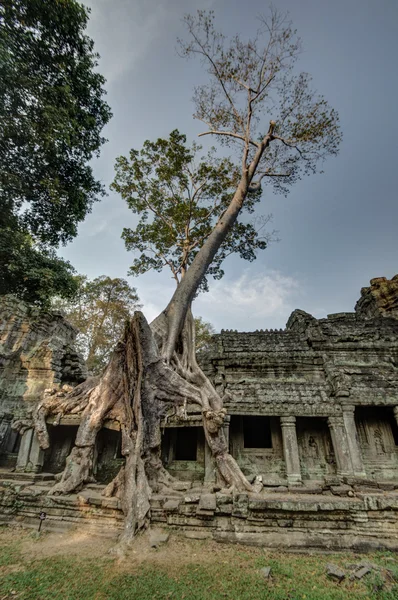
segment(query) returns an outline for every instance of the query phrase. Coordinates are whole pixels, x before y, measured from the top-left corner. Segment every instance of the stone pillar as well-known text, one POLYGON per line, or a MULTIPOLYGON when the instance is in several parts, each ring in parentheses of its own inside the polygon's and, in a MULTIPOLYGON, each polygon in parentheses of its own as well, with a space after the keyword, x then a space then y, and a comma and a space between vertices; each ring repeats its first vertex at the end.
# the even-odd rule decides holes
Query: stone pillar
POLYGON ((230 423, 231 419, 230 415, 226 415, 225 418, 223 426, 223 430, 225 437, 227 448, 229 453, 229 437, 230 423))
POLYGON ((337 474, 340 476, 354 475, 347 433, 343 417, 344 416, 332 416, 328 418, 328 423, 330 430, 334 451, 337 463, 337 474))
POLYGON ((205 438, 205 469, 204 482, 211 484, 216 482, 216 472, 215 461, 209 446, 205 438))
POLYGON ((393 409, 393 411, 395 418, 397 422, 398 425, 398 406, 395 406, 393 409))
POLYGON ((32 439, 32 441, 27 469, 32 472, 37 473, 41 472, 43 466, 44 460, 44 451, 40 448, 38 440, 36 435, 34 432, 32 439))
POLYGON ((296 417, 292 416, 287 416, 285 417, 280 417, 281 429, 282 429, 283 449, 284 457, 286 468, 286 472, 288 483, 301 483, 301 473, 297 439, 296 428, 296 417))
POLYGON ((354 416, 355 410, 355 406, 351 405, 343 405, 343 419, 346 431, 352 466, 355 476, 366 477, 366 474, 363 462, 354 416))
POLYGON ((28 429, 23 433, 18 454, 16 466, 16 471, 25 471, 29 463, 29 459, 32 442, 34 430, 32 429, 28 429))
POLYGON ((33 429, 27 429, 22 436, 20 447, 17 459, 16 470, 21 472, 23 471, 36 473, 41 471, 44 460, 44 452, 40 447, 37 437, 33 429))

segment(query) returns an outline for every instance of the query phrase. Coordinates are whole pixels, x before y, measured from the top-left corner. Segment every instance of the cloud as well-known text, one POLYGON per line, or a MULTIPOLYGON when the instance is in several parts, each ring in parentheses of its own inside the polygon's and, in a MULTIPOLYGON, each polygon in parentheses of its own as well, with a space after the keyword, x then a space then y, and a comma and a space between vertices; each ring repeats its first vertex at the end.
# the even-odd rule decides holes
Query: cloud
MULTIPOLYGON (((274 270, 261 275, 254 275, 251 268, 247 268, 239 277, 227 277, 219 281, 210 281, 210 292, 201 295, 194 301, 193 310, 195 316, 201 316, 206 320, 211 322, 218 330, 222 328, 244 330, 248 331, 257 329, 274 328, 284 327, 291 312, 299 306, 303 292, 299 283, 295 278, 274 270)), ((166 273, 149 275, 141 277, 134 283, 137 287, 143 307, 143 312, 150 323, 167 305, 174 291, 174 284, 166 273)))
POLYGON ((195 304, 195 312, 214 323, 216 327, 239 329, 243 327, 248 330, 257 328, 280 327, 284 325, 290 313, 295 307, 297 297, 301 295, 301 289, 298 281, 293 277, 284 275, 277 271, 271 271, 263 275, 252 275, 248 268, 241 276, 236 279, 223 280, 215 282, 211 285, 210 292, 198 298, 195 304))

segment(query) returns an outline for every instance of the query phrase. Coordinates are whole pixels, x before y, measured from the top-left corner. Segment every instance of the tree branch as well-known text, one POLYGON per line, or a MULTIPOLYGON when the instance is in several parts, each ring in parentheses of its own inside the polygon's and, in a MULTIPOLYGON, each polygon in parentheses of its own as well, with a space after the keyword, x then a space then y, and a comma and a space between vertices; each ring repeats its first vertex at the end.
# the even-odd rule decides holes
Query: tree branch
MULTIPOLYGON (((246 138, 238 134, 231 132, 227 132, 212 130, 198 134, 198 138, 207 135, 224 135, 230 137, 236 138, 246 143, 246 138)), ((261 147, 259 143, 249 139, 249 143, 253 145, 258 148, 261 147)))

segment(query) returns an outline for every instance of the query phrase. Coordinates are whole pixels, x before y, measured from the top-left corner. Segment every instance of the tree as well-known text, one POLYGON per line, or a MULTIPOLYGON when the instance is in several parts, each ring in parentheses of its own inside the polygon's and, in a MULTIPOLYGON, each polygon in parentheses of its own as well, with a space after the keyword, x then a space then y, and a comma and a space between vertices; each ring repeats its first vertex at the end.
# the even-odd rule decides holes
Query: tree
POLYGON ((216 332, 215 328, 210 322, 204 321, 202 317, 196 317, 194 320, 195 327, 196 351, 202 351, 207 349, 212 339, 212 337, 216 332))
MULTIPOLYGON (((217 158, 214 147, 206 156, 201 156, 202 147, 194 143, 190 148, 186 143, 186 136, 174 129, 168 139, 159 139, 155 142, 146 141, 141 151, 131 150, 129 159, 122 156, 117 159, 115 179, 111 187, 125 199, 130 209, 140 217, 135 229, 125 228, 122 235, 127 249, 141 253, 133 262, 129 274, 140 275, 151 270, 160 271, 167 267, 178 285, 204 242, 209 236, 214 226, 229 204, 239 179, 239 171, 229 158, 217 158)), ((257 217, 250 223, 236 222, 216 254, 206 273, 219 280, 224 274, 221 265, 227 256, 236 252, 245 260, 254 261, 258 250, 265 249, 271 236, 263 230, 270 217, 257 217)), ((252 214, 261 194, 257 192, 250 195, 241 212, 252 214)), ((205 275, 200 282, 199 289, 207 290, 208 283, 205 275)))
POLYGON ((73 275, 74 269, 68 262, 58 258, 52 249, 38 251, 33 242, 32 237, 18 229, 6 228, 0 228, 0 295, 13 294, 27 303, 37 303, 45 307, 49 307, 49 298, 61 294, 66 298, 73 297, 77 290, 77 286, 73 275))
POLYGON ((121 423, 122 450, 127 462, 116 478, 107 488, 105 494, 120 496, 126 520, 120 548, 130 541, 135 532, 145 525, 150 507, 149 500, 151 492, 173 484, 172 479, 163 467, 160 458, 161 423, 164 416, 177 413, 184 419, 186 401, 197 403, 202 413, 206 441, 213 455, 221 484, 231 489, 252 491, 252 488, 229 453, 222 427, 226 414, 222 400, 197 364, 194 351, 195 335, 191 304, 212 262, 234 225, 251 192, 261 187, 261 181, 270 181, 277 191, 286 191, 300 176, 314 173, 326 157, 336 154, 341 137, 337 114, 321 96, 311 90, 309 75, 295 74, 294 67, 300 46, 295 32, 283 16, 272 9, 269 19, 261 19, 259 31, 253 39, 245 41, 238 35, 229 40, 216 30, 212 13, 199 12, 185 18, 190 41, 181 43, 181 52, 188 57, 199 57, 208 70, 209 81, 195 90, 196 117, 205 122, 207 128, 204 133, 238 147, 240 175, 233 196, 189 266, 165 309, 149 326, 140 312, 126 326, 122 341, 117 346, 100 382, 90 381, 73 390, 67 399, 58 394, 50 395, 38 408, 34 416, 37 434, 42 448, 48 447, 49 440, 45 423, 47 414, 81 410, 82 418, 75 444, 60 482, 53 489, 53 493, 67 493, 83 484, 90 476, 96 435, 105 418, 115 418, 121 423))
POLYGON ((108 363, 113 349, 123 334, 125 323, 133 317, 134 311, 141 308, 136 290, 130 286, 126 280, 102 275, 91 281, 84 276, 75 276, 78 289, 73 301, 68 301, 57 299, 53 302, 53 308, 61 310, 69 321, 78 329, 77 344, 78 348, 86 360, 87 367, 90 373, 96 375, 100 374, 108 363))
MULTIPOLYGON (((110 108, 104 100, 104 78, 96 71, 98 55, 94 51, 93 42, 84 32, 88 19, 89 11, 75 0, 57 0, 47 3, 36 0, 3 0, 0 4, 0 200, 1 206, 0 235, 7 238, 14 248, 9 254, 10 268, 24 275, 24 260, 20 255, 21 245, 23 257, 28 257, 27 262, 45 262, 47 271, 57 284, 54 289, 45 285, 41 289, 38 279, 29 290, 30 275, 28 269, 24 287, 33 300, 41 301, 47 292, 68 293, 72 285, 70 265, 56 258, 51 249, 72 239, 77 233, 77 227, 103 192, 102 186, 94 177, 89 162, 98 152, 105 141, 100 132, 111 117, 110 108), (64 288, 59 275, 60 270, 63 274, 64 288), (17 238, 14 245, 12 235, 15 231, 17 238)), ((2 284, 8 292, 21 294, 21 286, 12 278, 2 278, 2 284)))

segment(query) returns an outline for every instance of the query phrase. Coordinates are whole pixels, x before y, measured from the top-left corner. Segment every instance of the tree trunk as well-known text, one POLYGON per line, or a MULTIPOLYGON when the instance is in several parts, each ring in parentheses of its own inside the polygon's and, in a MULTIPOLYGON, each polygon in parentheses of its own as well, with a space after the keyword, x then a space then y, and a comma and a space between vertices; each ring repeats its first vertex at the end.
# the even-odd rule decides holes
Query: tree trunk
POLYGON ((107 368, 99 380, 94 378, 78 386, 65 396, 63 392, 50 395, 39 405, 34 416, 35 425, 41 447, 46 448, 49 444, 45 420, 50 414, 60 416, 81 411, 82 417, 75 443, 59 482, 51 490, 50 494, 64 494, 77 490, 92 479, 94 448, 97 434, 106 419, 113 419, 120 423, 122 438, 122 453, 126 461, 119 474, 104 491, 105 496, 119 496, 125 516, 125 528, 121 543, 123 548, 129 542, 137 531, 146 525, 149 515, 151 493, 171 485, 173 480, 162 465, 160 456, 161 436, 161 422, 165 417, 176 414, 184 417, 187 401, 196 403, 201 407, 205 436, 215 459, 221 482, 225 485, 237 490, 251 490, 251 486, 244 477, 234 459, 229 454, 222 427, 226 412, 223 408, 221 399, 196 362, 194 321, 190 309, 174 355, 168 364, 159 353, 158 344, 163 344, 163 338, 168 329, 167 316, 163 313, 149 326, 142 313, 136 312, 133 318, 126 326, 124 337, 117 345, 107 368))
POLYGON ((187 402, 198 404, 201 408, 205 437, 214 457, 220 482, 237 491, 253 490, 228 450, 222 427, 226 413, 222 400, 196 362, 194 322, 191 311, 191 304, 199 285, 218 250, 236 221, 247 194, 248 187, 264 148, 257 152, 250 166, 244 173, 231 203, 198 253, 177 288, 167 308, 149 326, 141 312, 137 312, 126 327, 123 339, 118 343, 107 368, 99 381, 88 381, 76 388, 64 398, 60 393, 47 397, 37 409, 34 419, 41 447, 49 447, 45 419, 50 414, 83 413, 75 444, 59 483, 54 486, 52 493, 68 493, 81 487, 91 476, 96 436, 105 419, 119 420, 122 436, 122 453, 126 458, 126 463, 116 478, 105 490, 105 495, 114 495, 120 498, 126 521, 122 542, 122 546, 129 542, 137 531, 146 525, 149 513, 151 492, 171 483, 172 479, 162 465, 160 457, 161 433, 160 425, 163 418, 175 414, 184 418, 187 402))

